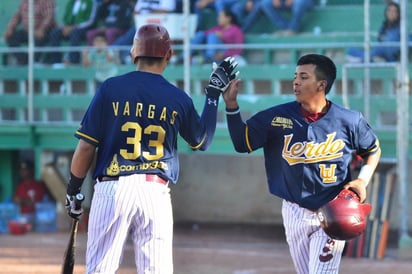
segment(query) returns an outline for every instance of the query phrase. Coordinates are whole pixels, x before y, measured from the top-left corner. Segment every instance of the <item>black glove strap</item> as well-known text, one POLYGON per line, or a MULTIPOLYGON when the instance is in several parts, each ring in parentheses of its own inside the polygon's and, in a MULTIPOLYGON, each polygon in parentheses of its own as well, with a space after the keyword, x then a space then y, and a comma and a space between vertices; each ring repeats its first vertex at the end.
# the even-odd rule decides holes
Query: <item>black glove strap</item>
POLYGON ((204 91, 207 96, 208 97, 210 97, 214 99, 220 98, 219 97, 221 93, 222 92, 218 89, 208 86, 209 87, 205 87, 204 91))
POLYGON ((83 183, 84 179, 85 178, 79 178, 74 175, 71 173, 70 172, 70 177, 67 189, 67 194, 71 195, 75 195, 80 192, 80 189, 83 183))

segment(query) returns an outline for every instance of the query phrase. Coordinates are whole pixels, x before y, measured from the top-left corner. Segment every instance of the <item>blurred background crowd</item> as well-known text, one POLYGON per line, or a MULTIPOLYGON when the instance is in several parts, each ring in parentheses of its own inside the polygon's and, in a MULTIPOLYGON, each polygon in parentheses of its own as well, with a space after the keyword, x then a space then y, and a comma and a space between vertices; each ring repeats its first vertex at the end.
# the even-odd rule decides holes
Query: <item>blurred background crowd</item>
MULTIPOLYGON (((65 1, 45 0, 34 0, 33 4, 34 12, 34 47, 43 47, 44 51, 37 51, 33 58, 36 64, 55 66, 82 65, 105 64, 105 73, 96 79, 100 81, 116 73, 111 64, 130 64, 129 49, 136 29, 137 19, 148 14, 183 14, 183 0, 69 0, 65 1), (58 47, 72 47, 66 51, 58 47), (97 36, 99 41, 94 41, 97 36)), ((300 35, 307 32, 308 18, 314 9, 319 9, 327 5, 333 5, 333 1, 321 0, 189 0, 189 13, 196 17, 190 39, 192 49, 190 53, 192 64, 200 64, 218 62, 228 56, 236 56, 241 64, 247 63, 242 45, 248 42, 247 36, 265 35, 273 39, 300 35)), ((5 15, 9 17, 3 32, 3 44, 13 49, 12 53, 3 55, 2 65, 26 65, 28 61, 26 50, 18 51, 27 47, 29 26, 29 0, 21 0, 16 10, 5 15)), ((372 0, 387 5, 380 18, 373 18, 374 21, 380 21, 380 28, 370 30, 376 34, 376 42, 400 42, 400 11, 398 1, 372 0)), ((373 48, 371 55, 372 61, 396 61, 399 57, 399 47, 378 47, 373 48)), ((347 60, 351 62, 361 62, 365 59, 362 50, 348 48, 347 60)), ((183 63, 183 54, 177 54, 172 62, 183 63)), ((321 34, 322 26, 314 26, 313 35, 321 34)), ((182 41, 176 39, 175 44, 179 45, 182 41)), ((339 22, 344 25, 349 22, 339 22)))

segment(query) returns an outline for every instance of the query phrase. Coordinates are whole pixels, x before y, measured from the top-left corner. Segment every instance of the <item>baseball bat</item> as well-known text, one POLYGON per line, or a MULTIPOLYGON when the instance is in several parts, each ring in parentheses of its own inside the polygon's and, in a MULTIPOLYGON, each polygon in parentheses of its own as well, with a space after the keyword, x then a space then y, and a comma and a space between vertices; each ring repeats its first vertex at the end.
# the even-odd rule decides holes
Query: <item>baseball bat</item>
POLYGON ((382 219, 382 229, 381 236, 379 240, 379 244, 377 254, 377 258, 379 259, 383 259, 385 254, 388 237, 389 229, 389 216, 393 197, 395 190, 396 178, 396 174, 390 173, 388 172, 386 181, 387 187, 385 195, 384 211, 383 209, 381 217, 382 219))
MULTIPOLYGON (((73 274, 74 267, 75 261, 76 239, 77 237, 78 225, 79 219, 73 219, 68 244, 65 251, 64 256, 62 271, 62 274, 73 274)), ((84 195, 80 193, 75 196, 75 207, 77 211, 81 208, 81 204, 84 199, 84 195)))

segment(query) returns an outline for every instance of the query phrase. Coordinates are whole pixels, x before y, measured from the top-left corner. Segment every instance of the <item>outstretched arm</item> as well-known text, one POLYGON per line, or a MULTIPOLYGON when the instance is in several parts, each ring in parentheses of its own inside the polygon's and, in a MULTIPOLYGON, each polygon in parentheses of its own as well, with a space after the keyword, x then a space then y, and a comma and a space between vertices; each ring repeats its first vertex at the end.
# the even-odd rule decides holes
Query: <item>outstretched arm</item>
POLYGON ((246 134, 247 125, 243 121, 241 116, 237 98, 240 81, 239 79, 232 81, 229 87, 225 93, 223 93, 223 98, 225 102, 226 108, 227 122, 230 135, 234 147, 237 152, 251 152, 247 145, 246 140, 247 137, 246 134))
POLYGON ((217 111, 219 99, 221 93, 225 93, 229 86, 231 82, 235 79, 238 74, 235 70, 237 66, 236 60, 232 57, 227 57, 218 65, 215 63, 213 63, 213 70, 210 76, 208 85, 205 89, 206 98, 205 99, 205 103, 201 117, 201 120, 205 126, 205 132, 202 139, 201 143, 197 147, 193 147, 193 149, 205 150, 211 145, 214 135, 216 127, 217 115, 217 111))

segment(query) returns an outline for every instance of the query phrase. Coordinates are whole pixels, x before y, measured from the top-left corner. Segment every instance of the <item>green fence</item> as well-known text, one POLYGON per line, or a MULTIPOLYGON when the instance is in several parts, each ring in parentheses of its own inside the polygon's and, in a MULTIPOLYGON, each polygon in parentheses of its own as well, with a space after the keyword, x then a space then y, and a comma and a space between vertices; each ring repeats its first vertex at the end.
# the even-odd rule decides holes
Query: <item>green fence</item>
MULTIPOLYGON (((94 93, 93 70, 80 67, 68 67, 64 69, 54 69, 49 67, 37 68, 33 72, 34 84, 34 93, 32 97, 33 123, 28 123, 29 98, 27 88, 27 68, 0 68, 0 149, 26 148, 47 149, 74 149, 76 139, 72 136, 81 119, 94 93)), ((294 99, 292 88, 292 81, 295 66, 261 65, 249 65, 240 68, 242 82, 239 100, 242 112, 245 119, 259 110, 294 99)), ((369 121, 377 131, 382 143, 384 158, 396 158, 396 71, 390 67, 383 69, 371 69, 371 94, 369 103, 370 113, 369 121)), ((234 153, 229 137, 225 121, 224 104, 221 100, 219 105, 218 124, 215 141, 208 153, 223 154, 229 154, 234 153)), ((348 73, 349 103, 352 108, 364 111, 365 106, 363 85, 364 78, 362 70, 350 70, 348 73)), ((204 101, 202 90, 207 82, 211 68, 207 66, 193 66, 191 70, 191 84, 192 90, 188 91, 191 95, 198 110, 202 109, 204 101)), ((165 71, 165 77, 172 82, 179 86, 183 86, 183 66, 172 65, 165 71)), ((342 104, 342 81, 341 68, 339 67, 337 80, 334 88, 328 96, 333 101, 342 104)), ((124 66, 120 68, 120 73, 135 69, 130 66, 124 66)), ((190 149, 184 150, 185 146, 181 146, 183 152, 190 153, 190 149)))

